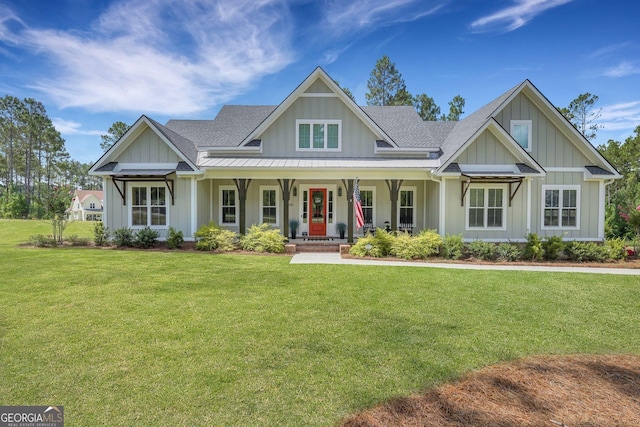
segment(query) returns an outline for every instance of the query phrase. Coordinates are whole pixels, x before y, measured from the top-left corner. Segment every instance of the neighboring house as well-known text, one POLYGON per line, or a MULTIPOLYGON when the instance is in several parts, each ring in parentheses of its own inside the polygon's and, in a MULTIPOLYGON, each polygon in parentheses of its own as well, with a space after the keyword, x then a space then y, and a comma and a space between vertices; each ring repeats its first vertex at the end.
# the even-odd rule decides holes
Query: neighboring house
POLYGON ((89 171, 104 178, 105 223, 110 228, 151 226, 165 236, 170 225, 192 239, 198 227, 209 222, 243 233, 250 224, 267 223, 287 233, 289 219, 300 220, 299 234, 336 236, 336 223, 347 222, 349 239, 363 232, 354 227, 353 198, 354 179, 358 178, 366 227, 383 227, 387 221, 393 229, 421 230, 434 228, 441 234, 463 235, 466 240, 523 241, 529 232, 543 236, 559 235, 568 240, 604 240, 605 186, 621 176, 603 156, 566 120, 529 80, 524 81, 459 122, 423 122, 411 106, 384 107, 356 105, 321 68, 317 68, 278 106, 224 106, 214 120, 170 120, 165 126, 143 115, 114 146, 109 149, 89 171))
POLYGON ((72 200, 71 205, 67 210, 70 219, 80 221, 101 221, 103 218, 103 200, 104 198, 103 191, 93 190, 75 190, 72 200))

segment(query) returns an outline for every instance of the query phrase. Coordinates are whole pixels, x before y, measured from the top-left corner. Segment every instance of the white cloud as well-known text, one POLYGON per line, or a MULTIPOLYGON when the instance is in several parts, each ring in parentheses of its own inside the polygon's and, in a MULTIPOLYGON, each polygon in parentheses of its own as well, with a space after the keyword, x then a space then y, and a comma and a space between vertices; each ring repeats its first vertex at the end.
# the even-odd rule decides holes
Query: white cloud
POLYGON ((623 61, 617 65, 606 70, 603 74, 603 76, 608 77, 616 78, 628 76, 636 74, 640 74, 640 66, 627 61, 623 61))
POLYGON ((63 135, 82 135, 97 136, 102 135, 108 133, 105 131, 93 130, 85 130, 81 129, 82 126, 83 125, 77 122, 56 117, 52 119, 53 126, 63 135))
POLYGON ((588 55, 588 58, 592 59, 596 59, 609 56, 623 50, 627 50, 635 45, 630 42, 622 42, 620 43, 604 46, 595 50, 588 55))
POLYGON ((68 31, 34 28, 10 29, 10 21, 20 22, 18 17, 0 18, 0 40, 45 55, 53 64, 47 77, 39 80, 33 86, 49 96, 61 107, 81 107, 96 111, 142 111, 154 113, 183 115, 203 110, 232 98, 263 76, 281 70, 293 60, 290 44, 292 30, 288 10, 280 0, 210 0, 195 2, 184 0, 124 0, 115 3, 96 21, 89 32, 68 31))
POLYGON ((568 3, 575 0, 514 0, 514 4, 511 6, 473 21, 470 25, 471 31, 477 33, 497 31, 498 32, 509 32, 517 29, 525 25, 538 15, 548 10, 568 3))
POLYGON ((324 25, 330 29, 329 34, 342 35, 357 32, 367 28, 374 30, 380 26, 386 26, 401 22, 410 22, 437 13, 447 4, 449 0, 431 0, 427 1, 413 0, 355 0, 351 1, 337 0, 331 0, 326 7, 324 25))
POLYGON ((597 122, 603 125, 605 130, 609 131, 628 130, 631 134, 631 131, 640 124, 640 101, 631 101, 633 102, 620 103, 602 107, 601 115, 597 122))

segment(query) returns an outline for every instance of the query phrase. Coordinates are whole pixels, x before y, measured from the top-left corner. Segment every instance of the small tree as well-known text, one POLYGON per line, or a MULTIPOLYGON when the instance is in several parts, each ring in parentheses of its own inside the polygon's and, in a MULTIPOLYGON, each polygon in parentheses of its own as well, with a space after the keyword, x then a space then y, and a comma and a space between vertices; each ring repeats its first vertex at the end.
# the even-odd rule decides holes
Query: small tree
POLYGON ((638 243, 640 239, 640 204, 635 209, 631 209, 628 213, 621 213, 620 215, 627 221, 629 225, 634 231, 635 236, 634 237, 634 253, 638 255, 638 243))
POLYGON ((46 194, 45 201, 46 213, 52 224, 53 238, 57 243, 61 244, 63 241, 63 233, 68 224, 66 210, 70 204, 71 199, 73 192, 68 188, 55 186, 46 194))

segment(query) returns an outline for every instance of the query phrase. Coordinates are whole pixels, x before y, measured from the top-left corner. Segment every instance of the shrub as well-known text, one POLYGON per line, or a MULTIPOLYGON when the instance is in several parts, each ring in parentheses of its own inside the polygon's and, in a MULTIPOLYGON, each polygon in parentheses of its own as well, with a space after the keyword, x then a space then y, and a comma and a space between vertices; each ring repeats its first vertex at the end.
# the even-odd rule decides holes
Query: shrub
POLYGON ((51 236, 47 236, 42 234, 34 235, 29 237, 29 244, 38 247, 57 247, 57 240, 51 236))
POLYGON ((168 233, 166 241, 166 246, 170 249, 176 249, 180 247, 184 242, 183 231, 178 231, 174 228, 170 226, 168 230, 168 233))
POLYGON ((94 242, 95 246, 104 246, 108 244, 110 236, 110 232, 108 228, 104 227, 104 223, 101 221, 99 221, 94 224, 93 228, 94 242))
POLYGON ((424 259, 437 253, 442 242, 442 237, 432 230, 423 230, 416 236, 412 237, 407 233, 402 233, 393 239, 390 250, 390 255, 406 259, 424 259))
POLYGON ((389 251, 389 255, 400 258, 406 259, 408 260, 421 258, 421 257, 418 251, 417 245, 415 245, 415 239, 411 237, 408 233, 400 233, 394 237, 389 251))
POLYGON ((254 225, 249 228, 246 235, 241 238, 241 246, 244 250, 256 252, 283 253, 285 248, 285 236, 282 235, 279 229, 272 229, 269 224, 262 224, 260 225, 254 225))
POLYGON ((527 235, 527 242, 524 249, 523 254, 523 258, 527 260, 540 261, 542 257, 544 250, 542 246, 542 242, 536 233, 531 233, 527 235))
POLYGON ((380 228, 377 228, 375 234, 368 233, 363 237, 358 239, 355 245, 352 246, 350 250, 350 254, 361 257, 367 256, 380 257, 385 257, 389 255, 394 242, 397 237, 395 237, 391 234, 380 228), (370 249, 367 251, 367 245, 370 245, 370 249))
POLYGON ((577 242, 573 241, 568 243, 565 247, 565 251, 571 259, 577 262, 606 262, 609 258, 608 250, 605 246, 597 244, 593 242, 577 242))
POLYGON ((504 242, 496 246, 495 250, 495 254, 498 260, 505 261, 514 261, 520 258, 522 254, 520 247, 517 244, 504 242))
POLYGON ((626 259, 628 254, 625 243, 623 239, 616 238, 614 239, 610 239, 605 241, 604 245, 607 250, 610 260, 619 260, 626 259))
POLYGON ((455 260, 459 259, 463 257, 463 253, 464 243, 462 235, 446 235, 442 242, 442 248, 441 252, 442 256, 446 259, 451 259, 455 260))
POLYGON ((238 238, 237 233, 229 230, 219 228, 214 222, 210 222, 209 224, 201 226, 195 234, 197 239, 196 246, 197 250, 211 251, 217 249, 221 251, 234 251, 237 247, 238 238))
POLYGON ((493 243, 480 240, 476 240, 468 244, 467 248, 469 255, 475 258, 482 260, 493 260, 495 257, 495 251, 496 247, 493 243))
POLYGON ((83 237, 79 237, 76 235, 72 235, 67 238, 67 239, 73 247, 74 246, 86 246, 89 244, 90 240, 91 239, 83 237))
POLYGON ((549 260, 558 260, 560 252, 562 252, 564 248, 564 244, 561 236, 551 236, 542 242, 543 254, 543 258, 549 260))
POLYGON ((143 248, 147 249, 156 246, 158 237, 159 237, 159 232, 150 228, 149 226, 146 226, 136 232, 134 239, 134 244, 136 247, 143 248))
POLYGON ((113 242, 116 246, 121 247, 129 247, 133 246, 134 241, 134 237, 133 233, 131 229, 126 227, 121 227, 123 228, 116 229, 113 234, 113 242))

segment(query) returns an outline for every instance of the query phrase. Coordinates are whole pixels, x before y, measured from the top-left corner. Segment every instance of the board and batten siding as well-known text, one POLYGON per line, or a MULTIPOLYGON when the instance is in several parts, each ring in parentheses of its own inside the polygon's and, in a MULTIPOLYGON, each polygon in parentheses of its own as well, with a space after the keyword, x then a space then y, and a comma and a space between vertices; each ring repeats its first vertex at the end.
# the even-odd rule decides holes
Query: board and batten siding
POLYGON ((587 158, 524 93, 520 93, 494 117, 508 133, 511 120, 532 120, 532 149, 530 153, 537 162, 544 167, 582 167, 591 163, 587 158))
POLYGON ((481 134, 459 155, 455 161, 459 164, 489 164, 494 165, 503 164, 513 167, 517 161, 515 157, 497 138, 491 131, 486 130, 481 134))
POLYGON ((181 160, 175 152, 154 132, 147 127, 118 157, 118 162, 125 163, 176 163, 181 160))
POLYGON ((465 240, 477 240, 475 239, 502 241, 515 240, 525 240, 527 233, 527 186, 525 181, 515 195, 510 206, 508 201, 509 195, 509 187, 507 183, 485 184, 479 184, 491 188, 503 188, 506 194, 505 201, 505 208, 506 230, 497 230, 489 228, 480 230, 466 230, 466 223, 467 201, 469 193, 465 195, 464 205, 461 205, 461 179, 443 179, 445 187, 445 230, 439 232, 443 235, 457 235, 462 234, 465 240))
POLYGON ((333 93, 333 91, 320 79, 316 79, 314 83, 311 84, 307 90, 305 90, 305 93, 333 93))
MULTIPOLYGON (((175 229, 183 232, 185 238, 192 237, 191 226, 191 178, 178 178, 170 175, 169 178, 174 180, 174 188, 175 202, 172 206, 169 190, 166 191, 167 203, 167 207, 169 210, 169 223, 166 228, 157 228, 161 239, 165 239, 167 235, 167 228, 172 225, 175 229)), ((111 231, 125 227, 131 227, 129 220, 129 205, 131 188, 137 185, 148 185, 167 186, 163 181, 126 182, 126 190, 127 204, 125 205, 120 194, 114 185, 112 180, 109 178, 105 180, 106 185, 104 190, 106 205, 106 213, 108 220, 107 226, 111 231)))
POLYGON ((537 179, 533 181, 532 190, 532 231, 542 237, 546 237, 554 235, 560 235, 566 240, 578 239, 591 240, 598 240, 598 227, 600 203, 599 188, 600 190, 600 182, 596 181, 583 181, 583 172, 548 172, 544 179, 537 179), (578 230, 566 229, 543 229, 542 224, 542 219, 544 204, 544 195, 542 192, 542 185, 555 186, 564 186, 568 185, 580 187, 580 227, 578 230))
POLYGON ((439 211, 440 183, 433 181, 425 181, 424 187, 425 187, 424 203, 418 211, 418 215, 421 215, 424 209, 424 228, 427 229, 436 230, 440 233, 439 226, 439 211))
POLYGON ((262 140, 264 157, 287 158, 312 158, 320 155, 324 158, 369 158, 374 157, 375 142, 378 137, 346 106, 342 100, 336 97, 300 97, 267 129, 258 137, 262 140), (322 120, 341 120, 341 151, 296 151, 296 123, 297 119, 322 120))

